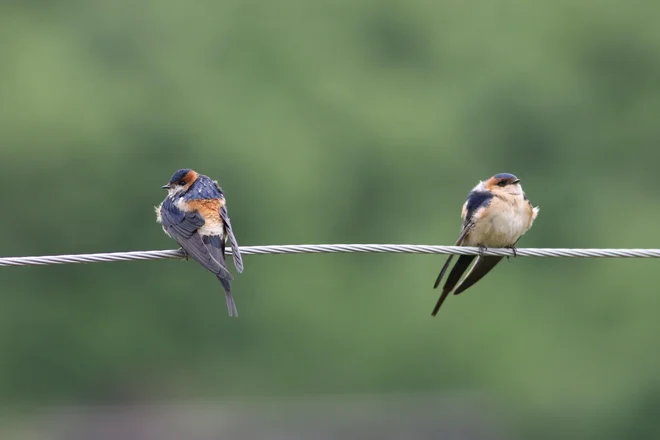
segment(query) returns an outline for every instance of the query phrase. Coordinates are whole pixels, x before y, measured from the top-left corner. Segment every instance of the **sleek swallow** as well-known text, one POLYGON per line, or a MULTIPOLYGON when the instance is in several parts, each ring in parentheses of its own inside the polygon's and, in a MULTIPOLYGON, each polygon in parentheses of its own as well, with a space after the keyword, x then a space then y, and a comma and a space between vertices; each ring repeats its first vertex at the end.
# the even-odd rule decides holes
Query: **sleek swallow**
POLYGON ((226 201, 223 191, 216 181, 191 169, 181 169, 174 173, 167 184, 161 188, 168 190, 168 194, 162 203, 156 208, 157 220, 162 226, 165 233, 176 241, 186 253, 215 275, 224 288, 229 316, 237 317, 238 313, 231 291, 232 276, 228 270, 225 261, 225 246, 227 239, 230 244, 235 268, 240 274, 243 270, 243 262, 227 211, 226 201))
MULTIPOLYGON (((476 185, 468 195, 461 214, 463 219, 462 228, 456 243, 457 246, 475 246, 484 250, 489 247, 505 247, 513 249, 515 257, 515 245, 520 238, 532 225, 539 211, 539 207, 533 207, 523 191, 518 178, 512 174, 504 173, 495 175, 486 181, 476 185)), ((476 283, 500 262, 503 257, 479 255, 471 269, 459 285, 459 280, 475 258, 475 255, 461 255, 448 276, 439 299, 432 313, 434 317, 448 295, 455 288, 454 295, 458 295, 476 283)), ((454 256, 453 254, 448 257, 435 282, 434 288, 438 287, 454 256)))

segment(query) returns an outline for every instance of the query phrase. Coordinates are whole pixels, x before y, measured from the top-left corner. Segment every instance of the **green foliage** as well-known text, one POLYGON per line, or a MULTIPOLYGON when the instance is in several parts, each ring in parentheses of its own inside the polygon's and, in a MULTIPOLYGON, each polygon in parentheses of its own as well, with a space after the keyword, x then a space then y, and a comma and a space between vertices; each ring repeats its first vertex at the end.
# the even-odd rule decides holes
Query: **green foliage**
MULTIPOLYGON (((458 232, 460 205, 475 182, 498 172, 515 172, 541 212, 533 229, 520 243, 521 247, 659 247, 657 180, 660 97, 660 28, 657 23, 660 6, 646 2, 522 2, 324 1, 232 1, 185 4, 171 1, 114 2, 63 0, 56 2, 7 2, 0 5, 0 154, 3 207, 0 222, 0 254, 6 256, 174 248, 155 222, 153 207, 165 196, 159 188, 177 168, 190 167, 218 179, 227 192, 230 211, 240 245, 312 243, 453 243, 458 232)), ((450 298, 436 320, 429 315, 438 293, 430 288, 444 259, 439 256, 319 255, 245 257, 246 272, 233 283, 241 319, 229 320, 218 281, 194 264, 170 261, 0 269, 0 395, 5 403, 106 400, 128 392, 146 397, 283 395, 349 392, 437 391, 476 387, 491 391, 512 415, 507 423, 524 438, 556 438, 579 433, 580 438, 648 437, 657 431, 654 409, 660 396, 656 274, 657 261, 519 259, 503 265, 464 296, 450 298)))

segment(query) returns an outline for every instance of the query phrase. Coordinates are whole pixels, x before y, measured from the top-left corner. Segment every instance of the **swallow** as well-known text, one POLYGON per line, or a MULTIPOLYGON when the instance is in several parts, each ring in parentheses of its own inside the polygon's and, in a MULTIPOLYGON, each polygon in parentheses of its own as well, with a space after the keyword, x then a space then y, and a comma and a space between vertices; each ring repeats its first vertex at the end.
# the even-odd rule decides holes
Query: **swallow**
MULTIPOLYGON (((470 192, 462 208, 461 216, 463 220, 461 231, 455 246, 477 246, 483 251, 490 247, 502 247, 511 248, 515 256, 517 242, 531 227, 539 212, 539 208, 533 206, 526 196, 517 177, 513 174, 504 173, 495 175, 486 181, 480 181, 470 192)), ((471 269, 459 285, 459 280, 475 258, 475 255, 461 255, 449 274, 443 288, 442 293, 432 312, 432 316, 435 316, 448 295, 453 290, 454 295, 458 295, 476 283, 498 264, 504 257, 479 255, 471 269)), ((453 254, 448 257, 439 274, 433 287, 438 287, 454 256, 453 254)))
POLYGON ((180 169, 174 173, 167 184, 161 187, 169 192, 163 201, 156 209, 157 220, 162 226, 165 233, 176 241, 186 254, 198 262, 205 268, 214 273, 224 288, 229 316, 238 317, 237 309, 231 292, 231 282, 233 278, 226 265, 225 258, 225 244, 229 241, 235 268, 240 274, 243 270, 243 262, 228 214, 225 197, 223 191, 216 181, 191 169, 180 169))

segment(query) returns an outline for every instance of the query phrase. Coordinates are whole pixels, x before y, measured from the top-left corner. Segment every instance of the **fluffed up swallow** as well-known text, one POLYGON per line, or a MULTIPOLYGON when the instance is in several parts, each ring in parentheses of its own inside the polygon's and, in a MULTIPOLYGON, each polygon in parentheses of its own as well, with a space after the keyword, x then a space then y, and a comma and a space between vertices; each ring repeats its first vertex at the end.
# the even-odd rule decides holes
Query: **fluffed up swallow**
MULTIPOLYGON (((463 220, 461 232, 456 242, 456 246, 475 246, 484 250, 489 247, 505 247, 513 249, 515 257, 515 245, 520 238, 532 225, 539 211, 539 207, 533 207, 523 191, 518 178, 512 174, 504 173, 495 175, 486 181, 476 185, 468 195, 461 214, 463 220)), ((471 269, 459 285, 459 280, 474 259, 476 255, 461 255, 448 276, 439 299, 432 313, 434 317, 448 295, 456 287, 453 295, 458 295, 476 283, 500 262, 503 257, 479 255, 471 269)), ((435 282, 434 288, 438 287, 454 256, 453 254, 448 257, 435 282)))
POLYGON ((156 208, 157 220, 162 226, 165 233, 176 241, 186 253, 215 275, 224 288, 229 316, 238 317, 238 312, 231 291, 232 276, 228 270, 225 261, 225 250, 226 240, 230 243, 234 265, 239 274, 243 271, 243 262, 227 211, 226 201, 223 191, 216 181, 191 169, 181 169, 174 173, 167 184, 161 188, 168 190, 168 194, 162 203, 156 208))

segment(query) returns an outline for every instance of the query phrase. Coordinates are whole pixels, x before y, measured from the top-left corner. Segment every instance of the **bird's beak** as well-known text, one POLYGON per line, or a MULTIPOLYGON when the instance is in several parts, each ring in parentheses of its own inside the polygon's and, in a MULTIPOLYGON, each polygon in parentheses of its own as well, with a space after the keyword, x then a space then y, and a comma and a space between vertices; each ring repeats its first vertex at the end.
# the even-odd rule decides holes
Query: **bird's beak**
POLYGON ((520 182, 520 179, 518 179, 514 181, 513 180, 512 184, 516 184, 520 182))
POLYGON ((160 188, 168 190, 172 187, 171 186, 169 183, 165 185, 160 188))

